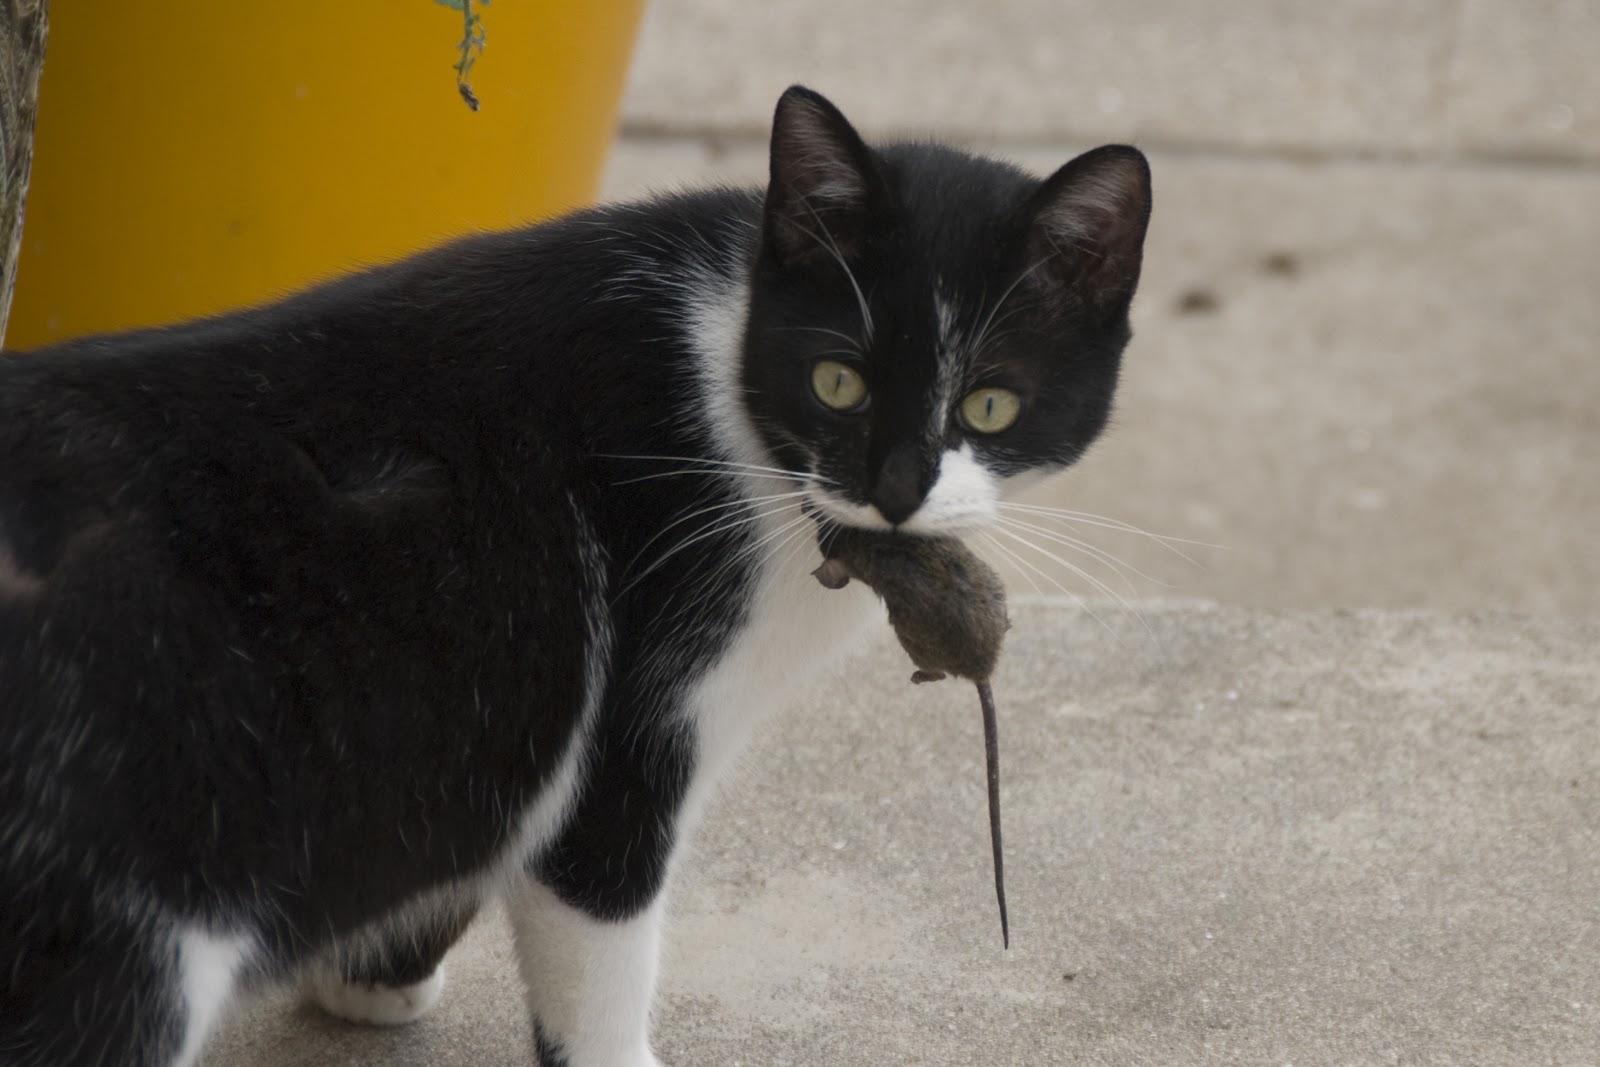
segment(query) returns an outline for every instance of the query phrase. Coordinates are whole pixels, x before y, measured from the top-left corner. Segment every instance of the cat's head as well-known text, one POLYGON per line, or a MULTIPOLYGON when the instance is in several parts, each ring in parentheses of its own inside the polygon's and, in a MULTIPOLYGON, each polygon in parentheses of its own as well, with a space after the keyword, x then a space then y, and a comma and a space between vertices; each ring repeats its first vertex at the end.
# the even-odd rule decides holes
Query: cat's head
POLYGON ((1102 430, 1110 413, 1150 208, 1150 173, 1142 153, 1125 146, 1105 146, 1074 159, 1043 182, 1005 164, 926 143, 869 148, 832 103, 797 86, 779 99, 771 141, 771 166, 745 340, 744 385, 751 418, 776 463, 809 476, 811 503, 845 525, 959 535, 987 524, 1004 487, 1074 462, 1102 430))

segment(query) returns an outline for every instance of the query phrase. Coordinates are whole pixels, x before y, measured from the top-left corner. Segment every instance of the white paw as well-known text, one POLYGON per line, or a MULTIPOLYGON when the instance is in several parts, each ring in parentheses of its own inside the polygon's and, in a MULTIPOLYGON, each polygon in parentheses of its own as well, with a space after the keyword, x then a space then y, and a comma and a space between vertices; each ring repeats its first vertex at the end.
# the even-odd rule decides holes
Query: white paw
POLYGON ((345 983, 332 968, 319 967, 312 971, 303 982, 303 989, 319 1006, 332 1015, 353 1022, 370 1025, 390 1026, 412 1022, 428 1012, 438 1002, 444 983, 444 975, 442 966, 427 979, 409 986, 368 985, 345 983))

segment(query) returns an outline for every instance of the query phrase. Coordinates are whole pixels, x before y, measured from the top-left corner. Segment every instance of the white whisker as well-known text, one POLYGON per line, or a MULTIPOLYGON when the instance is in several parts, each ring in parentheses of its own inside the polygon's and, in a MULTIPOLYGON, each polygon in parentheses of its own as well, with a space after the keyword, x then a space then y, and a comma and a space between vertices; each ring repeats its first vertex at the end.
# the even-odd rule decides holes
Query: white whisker
MULTIPOLYGON (((753 477, 780 477, 776 474, 768 475, 754 475, 749 472, 719 468, 685 468, 634 476, 613 481, 610 485, 619 486, 629 485, 675 477, 683 477, 692 475, 729 477, 743 474, 753 477)), ((826 480, 817 475, 794 473, 790 478, 806 483, 821 483, 826 480)))
POLYGON ((668 559, 694 543, 760 520, 788 505, 771 501, 789 501, 806 494, 801 490, 751 499, 739 498, 710 505, 681 516, 651 536, 639 550, 629 565, 630 570, 643 555, 646 549, 672 529, 699 516, 711 514, 713 518, 697 529, 689 536, 676 542, 647 567, 635 574, 619 591, 619 595, 626 592, 665 563, 668 559))
POLYGON ((808 199, 803 197, 802 201, 826 240, 824 245, 814 232, 807 231, 823 245, 840 267, 854 292, 862 322, 867 346, 871 345, 874 334, 874 325, 870 310, 861 288, 852 270, 822 219, 808 199))
POLYGON ((974 353, 982 351, 986 342, 988 333, 997 313, 1017 287, 1037 269, 1054 257, 1053 255, 1042 258, 1021 272, 993 304, 984 322, 980 327, 971 342, 970 349, 974 353))
POLYGON ((1131 595, 1137 595, 1137 590, 1127 576, 1126 571, 1149 583, 1168 589, 1173 588, 1172 584, 1153 577, 1127 562, 1087 542, 1037 524, 1002 515, 998 520, 1002 524, 1040 536, 1054 543, 1083 552, 1115 573, 1123 581, 1131 595))
POLYGON ((1000 501, 997 505, 1000 509, 1031 513, 1065 522, 1099 527, 1140 536, 1156 542, 1194 566, 1204 569, 1203 565, 1175 546, 1182 545, 1225 551, 1227 546, 1201 541, 1154 533, 1129 523, 1096 514, 1046 506, 1006 501, 1000 501))
POLYGON ((852 355, 860 356, 864 354, 860 340, 840 331, 824 327, 795 325, 797 326, 780 327, 782 329, 800 332, 811 332, 824 334, 840 340, 851 346, 847 351, 852 355))
POLYGON ((1081 595, 1062 584, 1060 580, 1002 543, 990 533, 984 532, 982 536, 997 550, 1001 552, 1018 565, 1046 580, 1062 594, 1068 597, 1082 610, 1109 632, 1114 632, 1110 626, 1091 608, 1081 595))
MULTIPOLYGON (((694 466, 682 473, 703 473, 713 470, 735 473, 744 472, 775 475, 803 481, 818 480, 820 476, 802 471, 702 457, 662 455, 596 453, 597 458, 690 464, 694 466)), ((678 473, 678 471, 661 472, 663 476, 678 473)))
MULTIPOLYGON (((716 567, 705 574, 690 593, 681 610, 685 612, 691 612, 702 604, 715 591, 719 579, 730 570, 740 566, 753 557, 761 556, 771 541, 781 538, 778 545, 764 553, 769 559, 791 538, 804 531, 803 526, 809 522, 808 517, 801 511, 796 516, 741 547, 729 557, 720 561, 716 567)), ((780 507, 764 513, 762 518, 776 515, 784 509, 780 507)))
MULTIPOLYGON (((1021 566, 1025 562, 1018 558, 1015 552, 1001 542, 991 534, 984 531, 981 535, 991 548, 1013 562, 1021 566)), ((1035 595, 1044 596, 1043 591, 1034 579, 1031 573, 1024 570, 1021 575, 1029 584, 1035 595)))
POLYGON ((1127 616, 1136 619, 1153 636, 1147 621, 1132 606, 1129 601, 1093 574, 1012 530, 1002 526, 998 528, 998 532, 1047 558, 1070 571, 1087 582, 1099 592, 1113 600, 1127 616))

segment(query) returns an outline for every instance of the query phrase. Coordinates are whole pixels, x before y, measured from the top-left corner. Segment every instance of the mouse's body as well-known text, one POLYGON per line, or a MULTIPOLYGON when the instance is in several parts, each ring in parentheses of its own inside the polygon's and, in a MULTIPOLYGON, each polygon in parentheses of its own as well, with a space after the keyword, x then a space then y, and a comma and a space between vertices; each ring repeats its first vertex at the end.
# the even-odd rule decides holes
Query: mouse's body
POLYGON ((896 635, 918 669, 913 681, 931 681, 950 675, 987 683, 997 664, 1004 634, 1009 627, 1003 585, 994 570, 956 539, 943 537, 908 537, 848 528, 835 531, 824 543, 826 559, 815 575, 828 588, 840 588, 852 576, 871 586, 883 600, 896 635))
POLYGON ((997 719, 989 680, 997 664, 1004 635, 1009 626, 1003 585, 995 571, 958 540, 946 537, 914 537, 850 528, 834 528, 820 539, 825 561, 813 573, 824 586, 837 590, 854 577, 871 586, 884 602, 895 635, 916 666, 912 682, 936 681, 950 675, 970 679, 976 685, 983 717, 991 835, 996 888, 1005 946, 1010 946, 1004 887, 999 795, 997 719))

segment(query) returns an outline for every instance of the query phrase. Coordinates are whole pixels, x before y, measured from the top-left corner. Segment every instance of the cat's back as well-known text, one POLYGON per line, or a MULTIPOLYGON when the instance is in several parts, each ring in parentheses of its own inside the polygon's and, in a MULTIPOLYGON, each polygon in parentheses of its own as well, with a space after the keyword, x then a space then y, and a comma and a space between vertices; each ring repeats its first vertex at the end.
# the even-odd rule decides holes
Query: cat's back
POLYGON ((554 558, 572 555, 570 494, 581 447, 570 400, 573 352, 559 341, 585 309, 554 279, 582 273, 582 256, 561 255, 573 242, 558 226, 472 239, 314 289, 273 305, 192 323, 80 340, 37 351, 0 356, 0 688, 10 688, 18 718, 47 703, 21 694, 27 681, 57 705, 74 677, 95 684, 168 672, 203 671, 227 697, 274 690, 274 679, 295 667, 314 685, 384 674, 362 643, 413 654, 435 639, 447 648, 469 640, 481 623, 465 605, 481 598, 481 612, 495 610, 489 571, 541 586, 510 553, 519 541, 545 544, 554 558))

